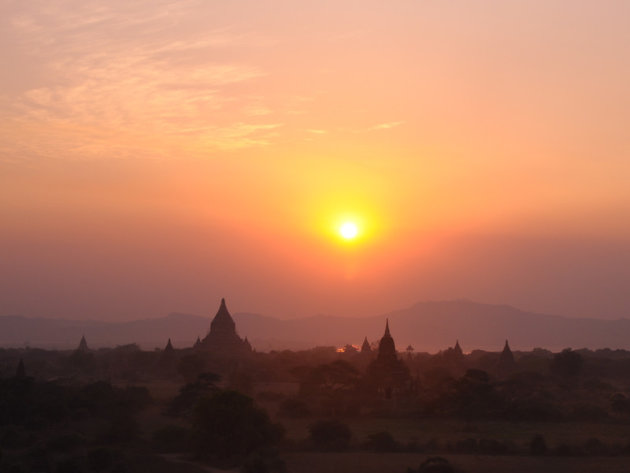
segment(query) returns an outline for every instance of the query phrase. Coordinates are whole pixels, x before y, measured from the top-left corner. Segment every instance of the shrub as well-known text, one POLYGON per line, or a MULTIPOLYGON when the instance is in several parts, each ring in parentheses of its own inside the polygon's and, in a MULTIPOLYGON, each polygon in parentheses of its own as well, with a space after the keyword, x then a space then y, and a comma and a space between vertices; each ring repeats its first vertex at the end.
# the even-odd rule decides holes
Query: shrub
POLYGON ((428 457, 420 466, 417 473, 454 473, 455 471, 448 461, 442 457, 428 457))
POLYGON ((389 432, 385 431, 381 431, 376 433, 370 434, 367 441, 364 445, 365 448, 371 451, 378 452, 394 452, 400 450, 400 445, 389 432))
POLYGON ((351 431, 347 425, 337 420, 321 420, 309 426, 310 438, 316 448, 323 450, 331 450, 335 451, 344 450, 348 448, 352 435, 351 431))
POLYGON ((478 450, 480 453, 492 455, 503 455, 507 453, 509 449, 507 444, 497 440, 493 439, 480 439, 478 442, 478 450))
POLYGON ((272 449, 266 449, 257 452, 247 458, 241 467, 240 472, 243 473, 286 473, 286 466, 284 461, 280 459, 276 450, 272 449))
POLYGON ((530 454, 535 455, 544 455, 547 453, 548 449, 546 442, 543 436, 537 433, 531 440, 529 444, 529 448, 530 454))
POLYGON ((154 432, 152 439, 155 449, 162 453, 170 453, 186 451, 190 449, 191 431, 186 428, 174 425, 168 425, 154 432))
POLYGON ((58 462, 55 471, 57 473, 82 473, 82 470, 80 462, 78 458, 68 458, 58 462))
POLYGON ((608 449, 604 443, 597 438, 590 438, 583 444, 583 450, 585 454, 590 455, 597 456, 604 455, 608 453, 608 449))
POLYGON ((90 450, 87 455, 87 460, 88 466, 92 471, 99 472, 107 470, 113 463, 113 458, 114 456, 112 450, 105 448, 95 448, 97 449, 90 450))
POLYGON ((289 418, 300 418, 307 417, 311 415, 311 413, 306 403, 298 399, 290 398, 285 400, 280 404, 278 414, 279 416, 289 418))
POLYGON ((73 432, 65 432, 51 437, 48 441, 47 444, 48 449, 55 451, 66 452, 70 451, 76 448, 85 443, 85 438, 81 435, 77 433, 73 432))

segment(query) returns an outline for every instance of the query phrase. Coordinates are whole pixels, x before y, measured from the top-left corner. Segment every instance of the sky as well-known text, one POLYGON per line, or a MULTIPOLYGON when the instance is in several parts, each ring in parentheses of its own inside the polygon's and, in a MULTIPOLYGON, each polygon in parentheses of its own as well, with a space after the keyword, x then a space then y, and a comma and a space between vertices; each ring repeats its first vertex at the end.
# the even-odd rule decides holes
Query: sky
POLYGON ((0 315, 123 320, 161 316, 171 312, 213 314, 223 296, 233 311, 288 317, 322 314, 360 316, 382 314, 424 300, 467 299, 568 316, 606 318, 630 317, 630 27, 630 1, 608 0, 314 1, 42 1, 0 1, 0 297, 0 315), (358 237, 346 241, 338 234, 338 227, 349 220, 358 226, 358 237))

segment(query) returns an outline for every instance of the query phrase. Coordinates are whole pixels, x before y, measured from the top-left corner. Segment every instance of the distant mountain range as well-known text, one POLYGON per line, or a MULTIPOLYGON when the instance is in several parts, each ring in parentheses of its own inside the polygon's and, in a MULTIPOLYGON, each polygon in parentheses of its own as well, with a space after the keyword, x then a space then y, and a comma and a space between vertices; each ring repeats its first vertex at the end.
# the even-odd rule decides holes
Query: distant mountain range
MULTIPOLYGON (((463 300, 434 302, 420 302, 411 307, 388 314, 391 332, 400 351, 411 345, 418 351, 435 352, 453 345, 457 339, 465 352, 477 349, 499 351, 507 338, 513 349, 528 350, 535 347, 541 347, 556 351, 566 347, 579 348, 619 348, 630 349, 630 319, 608 320, 563 317, 525 312, 509 306, 484 304, 463 300)), ((8 316, 0 317, 0 347, 33 347, 67 349, 77 347, 82 334, 86 336, 89 345, 94 348, 136 343, 145 349, 163 348, 170 337, 175 347, 190 346, 198 336, 203 338, 209 329, 213 315, 203 316, 173 313, 165 317, 124 322, 113 322, 70 320, 8 316)), ((247 313, 238 313, 233 315, 240 335, 247 336, 254 347, 260 351, 307 348, 324 345, 342 346, 348 343, 360 345, 366 335, 370 342, 377 342, 383 334, 386 315, 362 318, 319 316, 287 320, 247 313)))

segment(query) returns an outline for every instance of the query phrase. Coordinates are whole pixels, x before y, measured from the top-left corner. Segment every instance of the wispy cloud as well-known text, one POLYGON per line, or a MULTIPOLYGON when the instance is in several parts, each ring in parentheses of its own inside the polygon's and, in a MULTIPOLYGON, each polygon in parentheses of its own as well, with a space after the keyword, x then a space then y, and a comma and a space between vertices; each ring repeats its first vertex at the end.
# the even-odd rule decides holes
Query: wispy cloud
POLYGON ((396 121, 392 122, 389 122, 378 124, 368 128, 367 131, 376 130, 388 130, 402 125, 406 122, 402 121, 396 121))
MULTIPOLYGON (((137 147, 149 144, 148 136, 156 136, 155 144, 171 143, 170 149, 177 148, 177 140, 186 137, 182 147, 189 148, 192 141, 206 148, 226 149, 269 145, 279 123, 271 117, 273 110, 260 99, 232 89, 241 83, 246 89, 266 74, 262 67, 236 59, 229 59, 234 48, 247 48, 261 42, 261 38, 249 38, 247 34, 234 32, 225 27, 210 28, 188 27, 200 3, 194 1, 170 2, 136 2, 130 4, 114 1, 104 4, 100 2, 34 2, 14 12, 5 26, 28 60, 44 70, 35 87, 0 96, 1 116, 5 122, 4 130, 13 125, 33 132, 28 138, 30 148, 40 147, 42 152, 75 153, 110 153, 112 143, 124 143, 137 156, 137 147), (76 147, 67 143, 82 143, 76 147)), ((22 134, 8 131, 15 143, 22 134)), ((149 154, 156 152, 149 146, 149 154)))

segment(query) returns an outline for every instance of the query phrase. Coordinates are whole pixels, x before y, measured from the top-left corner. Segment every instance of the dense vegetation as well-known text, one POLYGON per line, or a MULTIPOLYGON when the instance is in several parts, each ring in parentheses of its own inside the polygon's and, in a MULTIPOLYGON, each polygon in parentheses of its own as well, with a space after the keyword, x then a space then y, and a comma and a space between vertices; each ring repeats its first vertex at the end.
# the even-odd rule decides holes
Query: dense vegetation
POLYGON ((400 356, 409 374, 389 397, 367 373, 375 354, 349 349, 342 353, 330 347, 298 352, 255 353, 242 359, 219 358, 191 350, 145 352, 133 345, 109 349, 65 352, 30 349, 0 350, 0 471, 47 471, 56 472, 105 471, 195 471, 196 465, 207 463, 251 473, 287 471, 282 456, 299 452, 340 452, 415 453, 425 455, 425 460, 409 465, 409 471, 457 471, 444 458, 451 454, 528 455, 535 457, 630 456, 630 440, 620 435, 588 435, 574 441, 557 441, 549 432, 582 424, 609 426, 611 432, 630 432, 630 353, 619 350, 566 350, 555 354, 542 349, 513 354, 508 367, 500 353, 475 351, 467 356, 450 349, 434 355, 408 352, 400 356), (485 425, 535 424, 539 429, 519 438, 486 429, 485 425), (458 422, 459 429, 446 435, 424 426, 458 422), (396 426, 415 424, 418 434, 407 435, 396 426))

